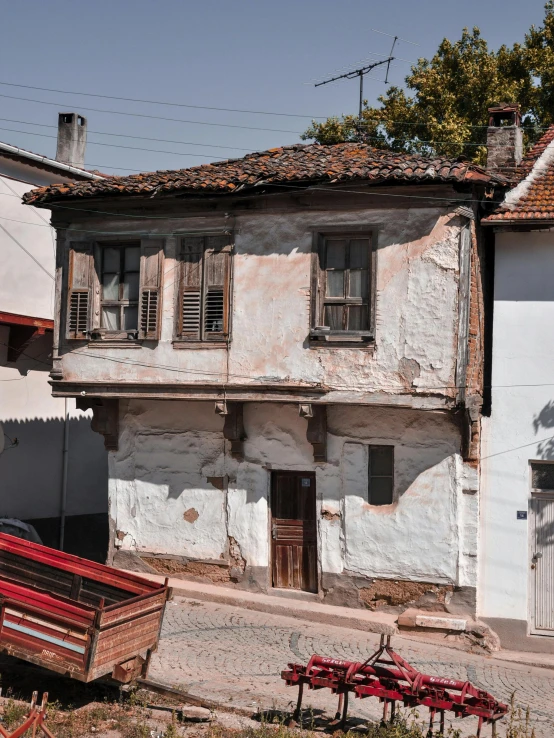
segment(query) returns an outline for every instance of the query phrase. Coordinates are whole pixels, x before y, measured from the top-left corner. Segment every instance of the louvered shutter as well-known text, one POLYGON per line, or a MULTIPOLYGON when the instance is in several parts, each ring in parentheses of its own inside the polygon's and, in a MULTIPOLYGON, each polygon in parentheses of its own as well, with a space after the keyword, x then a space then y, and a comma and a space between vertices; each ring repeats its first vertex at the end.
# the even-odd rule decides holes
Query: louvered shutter
POLYGON ((88 242, 71 242, 69 257, 67 317, 66 338, 70 339, 85 340, 89 338, 92 303, 93 244, 88 242))
POLYGON ((202 318, 203 322, 203 338, 208 341, 225 339, 229 334, 229 294, 231 245, 227 236, 206 237, 206 246, 204 254, 204 293, 202 318))
POLYGON ((201 340, 201 322, 202 302, 203 266, 204 239, 200 237, 187 237, 182 239, 181 258, 181 287, 179 331, 181 337, 190 340, 201 340))
POLYGON ((163 240, 142 240, 141 245, 140 283, 139 324, 139 339, 158 340, 159 338, 161 307, 161 279, 163 256, 163 240))

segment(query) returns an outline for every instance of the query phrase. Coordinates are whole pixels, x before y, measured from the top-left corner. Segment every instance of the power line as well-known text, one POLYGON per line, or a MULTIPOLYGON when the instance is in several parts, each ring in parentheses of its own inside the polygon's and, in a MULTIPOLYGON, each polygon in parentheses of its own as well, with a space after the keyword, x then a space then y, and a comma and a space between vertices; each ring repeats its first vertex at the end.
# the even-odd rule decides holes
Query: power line
MULTIPOLYGON (((93 145, 116 148, 157 153, 163 153, 172 155, 201 157, 215 159, 220 159, 220 157, 203 153, 183 152, 177 152, 151 149, 140 147, 136 147, 119 144, 114 144, 98 142, 88 142, 89 145, 93 145)), ((30 132, 7 128, 0 127, 0 130, 20 133, 32 136, 39 136, 55 139, 58 137, 43 133, 30 132)))
MULTIPOLYGON (((250 148, 205 144, 190 142, 170 140, 103 132, 87 131, 99 135, 114 136, 179 144, 241 151, 253 153, 250 148)), ((461 140, 444 141, 432 139, 422 139, 418 137, 404 138, 393 137, 395 142, 404 143, 421 143, 435 145, 440 143, 441 145, 487 147, 486 141, 481 142, 461 140)), ((100 142, 88 141, 89 145, 99 145, 151 152, 176 154, 181 155, 202 156, 202 154, 175 152, 112 144, 105 144, 100 142)), ((57 136, 15 129, 0 127, 1 130, 57 139, 57 136)), ((41 126, 58 129, 53 125, 32 123, 27 121, 15 121, 11 121, 27 125, 41 126)), ((383 141, 382 137, 374 136, 364 136, 364 140, 383 141)), ((495 148, 513 148, 512 144, 499 145, 495 143, 495 148)), ((11 119, 0 118, 0 121, 10 121, 11 119)), ((218 158, 210 155, 205 155, 211 158, 218 158)))
MULTIPOLYGON (((185 145, 191 145, 201 147, 224 149, 251 152, 250 148, 220 145, 186 141, 164 139, 126 134, 112 132, 98 131, 92 130, 87 128, 87 134, 91 134, 136 139, 159 142, 180 144, 185 145)), ((13 119, 1 118, 0 119, 2 121, 49 128, 58 129, 57 125, 37 123, 29 121, 22 121, 13 119)))
POLYGON ((300 114, 295 114, 280 112, 229 108, 172 102, 130 98, 125 97, 77 91, 70 91, 19 84, 0 81, 0 85, 34 90, 99 98, 122 101, 177 107, 225 112, 234 112, 248 114, 300 118, 318 118, 325 119, 325 116, 315 116, 300 114))
MULTIPOLYGON (((277 129, 231 124, 216 123, 212 122, 178 119, 148 114, 111 110, 99 109, 82 106, 78 106, 83 110, 118 115, 168 121, 173 122, 229 128, 287 133, 300 134, 301 132, 295 131, 288 129, 277 129)), ((58 108, 67 106, 67 103, 54 102, 50 102, 15 96, 0 93, 0 97, 24 101, 53 106, 58 108)))

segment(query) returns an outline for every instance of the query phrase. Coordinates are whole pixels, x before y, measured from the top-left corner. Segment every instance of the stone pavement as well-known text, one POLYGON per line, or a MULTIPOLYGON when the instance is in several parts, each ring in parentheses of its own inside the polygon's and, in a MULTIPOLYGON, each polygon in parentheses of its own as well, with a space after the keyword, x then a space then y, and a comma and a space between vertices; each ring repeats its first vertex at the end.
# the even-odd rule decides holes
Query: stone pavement
MULTIPOLYGON (((232 607, 226 605, 177 597, 167 608, 159 649, 153 658, 149 676, 154 679, 185 688, 194 695, 236 707, 265 710, 271 709, 290 710, 296 698, 296 689, 285 687, 279 672, 291 661, 306 663, 313 653, 339 658, 363 661, 374 651, 379 639, 378 634, 232 607)), ((554 734, 554 671, 502 661, 396 635, 393 639, 393 647, 412 664, 425 673, 469 681, 489 691, 500 700, 508 702, 512 693, 516 692, 516 703, 523 708, 529 707, 538 738, 551 738, 554 734)), ((335 698, 326 690, 306 693, 305 707, 312 706, 315 716, 321 711, 332 718, 336 707, 335 698)), ((373 698, 360 701, 352 699, 349 713, 354 720, 378 720, 380 713, 379 704, 373 698)), ((473 735, 477 720, 469 717, 464 721, 453 721, 452 726, 462 729, 462 736, 473 735)), ((500 723, 499 737, 506 735, 500 723)), ((482 731, 489 736, 490 727, 482 731)))

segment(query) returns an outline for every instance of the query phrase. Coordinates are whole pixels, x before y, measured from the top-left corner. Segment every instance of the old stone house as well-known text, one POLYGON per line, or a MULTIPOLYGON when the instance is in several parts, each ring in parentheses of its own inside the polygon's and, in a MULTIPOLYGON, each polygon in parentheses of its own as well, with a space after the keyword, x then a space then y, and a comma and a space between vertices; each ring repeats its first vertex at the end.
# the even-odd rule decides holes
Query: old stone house
POLYGON ((478 222, 483 205, 506 180, 460 160, 432 159, 377 150, 362 144, 294 145, 200 167, 41 188, 25 196, 27 204, 50 208, 57 233, 56 314, 52 384, 54 397, 77 397, 80 407, 94 409, 93 427, 104 435, 109 454, 109 497, 113 560, 121 565, 137 554, 154 566, 160 556, 176 557, 186 571, 264 591, 293 588, 337 604, 376 606, 418 601, 455 611, 474 611, 477 567, 479 417, 482 400, 483 317, 482 246, 478 222))

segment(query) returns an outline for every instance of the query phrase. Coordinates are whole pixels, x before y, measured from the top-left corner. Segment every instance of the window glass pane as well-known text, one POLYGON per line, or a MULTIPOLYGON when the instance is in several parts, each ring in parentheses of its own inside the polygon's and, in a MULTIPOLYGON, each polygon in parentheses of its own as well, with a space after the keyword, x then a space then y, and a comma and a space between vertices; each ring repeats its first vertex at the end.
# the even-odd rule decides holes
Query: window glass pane
POLYGON ((103 300, 119 300, 119 275, 115 274, 103 273, 103 300))
POLYGON ((120 308, 116 306, 112 307, 106 307, 106 306, 102 308, 102 327, 109 330, 119 330, 119 322, 120 308))
POLYGON ((329 327, 332 330, 343 330, 343 314, 344 306, 340 305, 326 305, 324 313, 324 325, 329 327))
POLYGON ((327 272, 327 277, 326 294, 330 297, 344 297, 344 271, 340 270, 327 272))
POLYGON ((382 476, 393 475, 393 456, 394 446, 372 446, 370 449, 370 474, 373 476, 382 476))
POLYGON ((135 273, 129 273, 125 274, 124 278, 123 293, 123 299, 125 299, 133 301, 138 299, 139 291, 139 273, 137 272, 135 273))
POLYGON ((375 478, 370 478, 369 495, 369 503, 373 505, 383 505, 392 504, 393 498, 392 478, 382 478, 379 477, 375 478))
POLYGON ((140 247, 125 247, 125 271, 140 271, 140 247))
POLYGON ((350 268, 355 269, 368 269, 369 249, 369 239, 352 239, 350 242, 350 268))
POLYGON ((326 269, 344 269, 345 267, 346 240, 327 240, 326 245, 326 269))
POLYGON ((350 271, 349 288, 349 296, 352 297, 367 298, 368 292, 368 274, 367 270, 354 270, 350 271))
POLYGON ((124 323, 123 330, 134 330, 138 329, 138 306, 130 306, 124 308, 124 323))
POLYGON ((532 487, 536 489, 554 490, 554 463, 531 463, 532 475, 532 487))
POLYGON ((353 331, 363 331, 369 329, 368 312, 368 306, 363 305, 348 306, 348 320, 347 329, 353 331))
POLYGON ((119 272, 120 268, 120 249, 116 248, 105 247, 103 254, 103 272, 119 272))

